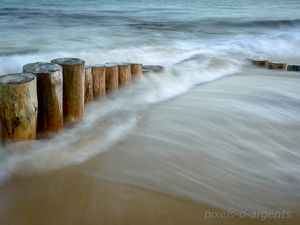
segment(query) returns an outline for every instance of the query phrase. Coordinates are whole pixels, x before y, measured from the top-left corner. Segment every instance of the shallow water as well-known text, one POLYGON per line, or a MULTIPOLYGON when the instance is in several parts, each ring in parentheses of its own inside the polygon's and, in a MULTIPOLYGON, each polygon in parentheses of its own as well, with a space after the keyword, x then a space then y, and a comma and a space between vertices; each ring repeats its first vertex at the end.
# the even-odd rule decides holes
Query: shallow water
POLYGON ((207 203, 216 207, 236 209, 271 210, 299 207, 300 196, 299 189, 300 181, 299 176, 300 168, 299 137, 300 121, 298 115, 300 108, 299 77, 286 74, 274 76, 254 75, 263 71, 250 70, 241 75, 229 77, 216 82, 195 87, 187 93, 179 97, 152 107, 145 114, 136 128, 128 138, 112 148, 121 155, 103 160, 100 171, 93 167, 86 173, 92 176, 133 184, 207 203))
POLYGON ((73 4, 53 0, 45 2, 35 1, 5 0, 0 7, 0 74, 19 72, 24 64, 36 61, 48 61, 53 58, 70 56, 84 58, 89 65, 112 61, 129 61, 163 65, 167 68, 165 73, 157 75, 149 74, 137 84, 121 91, 101 102, 95 102, 87 107, 84 121, 72 129, 65 131, 51 140, 43 140, 32 143, 20 143, 0 148, 0 180, 4 182, 14 174, 30 174, 82 163, 108 150, 120 151, 120 155, 111 166, 110 159, 100 165, 102 171, 89 171, 88 176, 103 177, 205 202, 218 207, 259 209, 293 207, 299 204, 299 134, 299 80, 297 73, 280 74, 248 68, 248 58, 264 58, 293 63, 299 63, 300 52, 296 50, 300 43, 299 2, 295 0, 281 1, 260 1, 256 0, 240 1, 148 1, 135 2, 115 1, 72 1, 73 4), (239 76, 229 76, 238 72, 239 76))

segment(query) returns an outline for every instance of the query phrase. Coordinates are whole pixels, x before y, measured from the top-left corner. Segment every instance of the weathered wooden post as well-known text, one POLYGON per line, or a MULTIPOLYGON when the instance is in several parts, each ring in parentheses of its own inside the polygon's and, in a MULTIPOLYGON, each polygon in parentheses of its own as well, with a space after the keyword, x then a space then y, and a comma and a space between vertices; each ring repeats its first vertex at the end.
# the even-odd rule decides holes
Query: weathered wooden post
POLYGON ((93 83, 94 98, 104 98, 106 94, 106 83, 105 79, 106 75, 106 69, 105 65, 94 65, 96 66, 91 66, 92 71, 93 83))
POLYGON ((90 67, 85 67, 85 103, 87 103, 93 101, 94 94, 93 89, 93 83, 92 68, 90 67))
POLYGON ((118 64, 118 79, 119 87, 123 87, 127 86, 131 84, 131 66, 130 64, 122 63, 123 64, 118 64))
POLYGON ((25 73, 31 73, 36 75, 37 79, 37 90, 39 110, 38 111, 38 137, 46 137, 58 131, 63 128, 63 86, 62 67, 56 64, 41 62, 37 62, 25 65, 24 64, 23 71, 25 73))
POLYGON ((252 64, 258 67, 263 67, 267 68, 269 63, 269 61, 267 60, 251 60, 252 64))
POLYGON ((84 88, 85 82, 84 84, 85 76, 85 61, 81 59, 75 58, 57 58, 59 59, 54 59, 50 62, 61 65, 63 69, 63 106, 64 124, 72 123, 77 122, 81 120, 84 114, 84 88))
POLYGON ((0 141, 4 142, 8 142, 30 140, 36 139, 37 127, 37 115, 38 105, 36 83, 36 79, 35 75, 28 73, 17 73, 15 74, 11 74, 0 76, 0 141))
POLYGON ((106 92, 109 93, 110 93, 118 89, 118 65, 116 64, 111 64, 107 63, 106 65, 105 63, 106 71, 106 92))
POLYGON ((134 81, 138 79, 142 76, 143 72, 142 65, 143 64, 131 63, 131 72, 132 80, 134 81))
POLYGON ((287 64, 285 63, 269 62, 268 65, 268 69, 277 70, 287 70, 287 64))

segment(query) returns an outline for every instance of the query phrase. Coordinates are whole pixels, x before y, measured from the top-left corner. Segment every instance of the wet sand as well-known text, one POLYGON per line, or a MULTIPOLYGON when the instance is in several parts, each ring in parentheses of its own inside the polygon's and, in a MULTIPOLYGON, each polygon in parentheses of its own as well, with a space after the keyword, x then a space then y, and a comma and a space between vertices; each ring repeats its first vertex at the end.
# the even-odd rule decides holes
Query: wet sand
POLYGON ((87 225, 114 224, 130 225, 139 224, 180 224, 184 225, 191 224, 281 224, 299 224, 299 210, 294 210, 293 215, 291 219, 273 219, 264 221, 257 219, 234 218, 226 219, 204 219, 206 211, 212 212, 217 210, 201 203, 177 197, 171 196, 148 190, 127 185, 106 181, 86 174, 87 167, 95 166, 104 159, 114 157, 118 155, 118 151, 109 151, 79 166, 75 166, 31 176, 16 176, 12 178, 0 188, 0 225, 76 225, 89 224, 87 225))

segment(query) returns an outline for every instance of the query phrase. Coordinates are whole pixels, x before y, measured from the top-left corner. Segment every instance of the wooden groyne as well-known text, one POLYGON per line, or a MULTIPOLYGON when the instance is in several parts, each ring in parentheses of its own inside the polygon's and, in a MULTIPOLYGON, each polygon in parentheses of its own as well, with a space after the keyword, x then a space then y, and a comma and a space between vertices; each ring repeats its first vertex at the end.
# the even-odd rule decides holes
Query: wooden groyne
POLYGON ((300 70, 300 65, 292 65, 285 63, 278 62, 274 62, 267 60, 250 60, 252 64, 258 67, 266 68, 272 70, 277 70, 290 71, 299 72, 300 70))
MULTIPOLYGON (((136 82, 145 74, 152 73, 160 73, 164 72, 164 67, 156 65, 143 65, 139 63, 110 63, 88 66, 85 65, 85 60, 77 58, 58 58, 47 62, 36 62, 24 65, 22 73, 16 73, 0 76, 0 143, 8 143, 17 141, 34 140, 37 138, 47 138, 58 132, 65 126, 81 121, 84 115, 84 106, 92 101, 104 99, 106 95, 112 93, 121 88, 127 87, 136 82)), ((274 70, 291 71, 300 72, 300 65, 295 65, 265 60, 250 60, 252 64, 258 67, 274 70)))
POLYGON ((141 78, 143 74, 151 72, 158 73, 163 71, 163 67, 154 65, 147 66, 137 63, 108 63, 91 66, 85 66, 85 60, 77 58, 59 58, 46 62, 34 62, 23 66, 23 73, 17 73, 0 76, 0 143, 8 143, 17 141, 34 140, 38 138, 48 138, 57 133, 64 127, 81 121, 84 115, 84 105, 96 100, 103 99, 107 94, 112 93, 121 88, 127 87, 141 78))

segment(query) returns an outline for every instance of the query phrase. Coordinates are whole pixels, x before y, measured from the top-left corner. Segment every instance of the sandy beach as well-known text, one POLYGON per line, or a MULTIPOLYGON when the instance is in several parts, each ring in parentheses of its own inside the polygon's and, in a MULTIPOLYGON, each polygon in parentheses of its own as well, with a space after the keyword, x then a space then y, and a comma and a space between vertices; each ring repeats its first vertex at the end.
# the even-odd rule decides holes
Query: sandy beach
MULTIPOLYGON (((269 224, 287 225, 299 224, 299 209, 293 209, 292 219, 272 219, 266 220, 262 219, 232 218, 227 219, 215 218, 205 218, 205 213, 210 212, 221 212, 216 209, 201 203, 182 198, 172 196, 136 187, 108 181, 85 175, 86 167, 99 163, 102 157, 101 156, 82 165, 72 167, 28 177, 17 176, 12 178, 9 182, 0 188, 0 196, 1 200, 0 211, 0 220, 1 224, 10 225, 35 225, 39 224, 48 225, 80 225, 84 224, 93 225, 115 225, 120 224, 124 225, 155 224, 174 224, 182 225, 187 224, 191 225, 196 224, 269 224)), ((112 157, 116 156, 117 152, 112 151, 105 153, 112 157)))
MULTIPOLYGON (((0 188, 1 207, 0 220, 0 224, 35 225, 39 224, 48 225, 58 224, 65 225, 75 225, 88 224, 92 225, 109 224, 120 224, 124 225, 145 224, 244 224, 288 224, 290 225, 299 223, 299 209, 292 209, 293 214, 291 219, 271 219, 267 220, 263 219, 231 218, 227 219, 215 218, 205 218, 205 213, 210 212, 221 212, 216 209, 201 203, 182 198, 175 197, 136 187, 108 181, 85 175, 86 168, 95 163, 101 162, 101 157, 97 158, 81 166, 77 166, 40 174, 35 176, 27 177, 17 176, 0 188)), ((106 153, 114 157, 117 152, 111 151, 106 153)))

